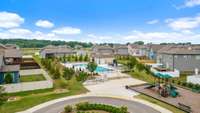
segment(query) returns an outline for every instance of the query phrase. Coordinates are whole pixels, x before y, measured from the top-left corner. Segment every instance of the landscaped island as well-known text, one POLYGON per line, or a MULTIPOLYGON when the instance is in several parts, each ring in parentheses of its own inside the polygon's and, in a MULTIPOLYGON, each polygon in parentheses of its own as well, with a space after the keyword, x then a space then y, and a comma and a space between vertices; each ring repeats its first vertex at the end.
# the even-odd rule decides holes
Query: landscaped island
POLYGON ((63 112, 61 113, 128 113, 127 107, 121 106, 123 107, 118 107, 104 104, 100 104, 94 103, 82 102, 84 103, 79 103, 75 105, 77 106, 72 106, 68 105, 65 107, 63 112))

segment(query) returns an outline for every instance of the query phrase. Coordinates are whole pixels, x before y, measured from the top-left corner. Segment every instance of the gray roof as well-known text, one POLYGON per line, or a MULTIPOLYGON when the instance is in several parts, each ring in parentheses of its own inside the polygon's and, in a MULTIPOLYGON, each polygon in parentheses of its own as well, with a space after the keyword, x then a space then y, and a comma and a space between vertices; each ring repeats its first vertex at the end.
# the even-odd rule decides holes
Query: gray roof
POLYGON ((50 53, 74 53, 76 52, 72 50, 72 49, 65 45, 63 46, 57 46, 49 45, 45 47, 41 50, 41 52, 50 53))
POLYGON ((5 49, 4 52, 4 57, 8 57, 17 58, 22 58, 22 54, 20 50, 16 49, 5 49))
POLYGON ((6 49, 6 47, 2 44, 0 42, 0 49, 6 49))
POLYGON ((133 44, 128 45, 135 49, 147 49, 147 45, 143 45, 133 44))
POLYGON ((19 71, 20 70, 20 66, 18 65, 4 65, 4 66, 0 68, 0 72, 12 72, 19 71))
POLYGON ((151 44, 147 45, 148 48, 154 50, 152 51, 157 52, 164 47, 168 46, 166 45, 154 44, 151 44))
POLYGON ((15 44, 5 44, 5 47, 11 49, 19 49, 19 46, 15 44))
POLYGON ((112 48, 117 49, 128 49, 128 46, 126 45, 114 45, 114 47, 112 48))
POLYGON ((107 58, 114 57, 114 49, 112 47, 105 45, 100 45, 102 46, 97 45, 93 47, 93 51, 91 55, 93 57, 103 58, 107 58), (109 51, 107 51, 107 50, 111 50, 109 51), (106 50, 105 52, 104 50, 105 50, 106 50))
POLYGON ((183 55, 190 54, 188 55, 196 54, 200 55, 200 46, 186 45, 169 45, 165 47, 164 47, 158 51, 158 53, 167 54, 179 54, 183 55))

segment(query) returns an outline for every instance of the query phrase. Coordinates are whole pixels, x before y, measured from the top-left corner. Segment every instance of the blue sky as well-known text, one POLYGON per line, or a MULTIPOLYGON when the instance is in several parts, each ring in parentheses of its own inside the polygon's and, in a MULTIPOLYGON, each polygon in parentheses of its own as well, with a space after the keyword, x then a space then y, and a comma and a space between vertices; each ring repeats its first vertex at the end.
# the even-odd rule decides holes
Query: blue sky
POLYGON ((1 0, 0 3, 0 24, 0 38, 15 38, 36 39, 59 40, 64 40, 68 41, 72 40, 76 41, 93 42, 101 43, 102 42, 108 42, 121 43, 132 42, 140 40, 147 42, 159 43, 162 42, 187 42, 200 43, 200 36, 199 32, 200 24, 200 0, 1 0))

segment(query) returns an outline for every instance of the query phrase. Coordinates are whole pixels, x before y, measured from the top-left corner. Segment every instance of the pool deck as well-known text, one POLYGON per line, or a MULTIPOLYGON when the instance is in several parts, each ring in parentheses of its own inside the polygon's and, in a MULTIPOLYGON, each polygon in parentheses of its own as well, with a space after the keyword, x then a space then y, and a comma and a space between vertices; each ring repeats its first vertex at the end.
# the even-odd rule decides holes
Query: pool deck
POLYGON ((181 95, 175 98, 171 97, 165 97, 167 98, 160 96, 154 88, 150 89, 146 89, 144 88, 148 86, 146 83, 146 85, 132 86, 129 88, 132 89, 134 91, 141 93, 162 101, 166 103, 170 104, 177 107, 177 108, 181 108, 180 107, 178 103, 184 104, 185 105, 191 107, 192 113, 199 113, 200 109, 200 94, 192 92, 193 91, 188 90, 178 87, 177 86, 177 90, 180 94, 181 95))

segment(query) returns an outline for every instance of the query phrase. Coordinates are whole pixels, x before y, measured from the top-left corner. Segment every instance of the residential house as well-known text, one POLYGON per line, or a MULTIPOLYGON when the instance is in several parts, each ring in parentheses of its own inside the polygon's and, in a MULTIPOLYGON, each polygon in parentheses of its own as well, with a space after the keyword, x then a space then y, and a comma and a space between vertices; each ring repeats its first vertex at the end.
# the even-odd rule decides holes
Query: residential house
POLYGON ((91 59, 93 61, 97 63, 98 64, 113 64, 114 58, 114 49, 109 46, 105 46, 101 45, 103 46, 95 46, 92 48, 91 59))
POLYGON ((45 47, 40 50, 40 52, 39 52, 41 57, 44 58, 59 57, 61 57, 70 55, 74 55, 77 53, 70 48, 71 47, 65 46, 57 46, 49 45, 45 47))
POLYGON ((114 48, 115 55, 124 56, 128 56, 129 54, 128 50, 128 46, 126 45, 114 45, 113 50, 114 48))
POLYGON ((155 60, 156 61, 157 56, 157 52, 161 49, 167 45, 153 44, 148 44, 147 47, 146 51, 147 49, 146 54, 146 56, 151 60, 155 60))
POLYGON ((19 82, 19 76, 20 64, 22 60, 22 54, 20 50, 18 49, 20 48, 12 47, 0 44, 0 84, 3 84, 5 81, 5 77, 7 73, 10 73, 12 75, 13 81, 11 82, 15 83, 19 82))
POLYGON ((133 56, 142 57, 147 55, 147 49, 146 45, 130 44, 128 46, 128 51, 131 56, 133 56))
POLYGON ((194 72, 195 69, 200 69, 200 45, 169 45, 164 47, 158 51, 157 59, 157 63, 160 63, 167 68, 171 70, 175 70, 175 69, 180 71, 181 72, 194 72))

